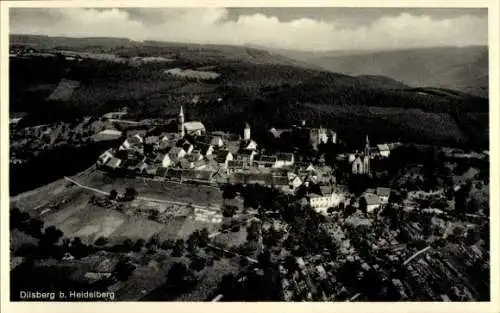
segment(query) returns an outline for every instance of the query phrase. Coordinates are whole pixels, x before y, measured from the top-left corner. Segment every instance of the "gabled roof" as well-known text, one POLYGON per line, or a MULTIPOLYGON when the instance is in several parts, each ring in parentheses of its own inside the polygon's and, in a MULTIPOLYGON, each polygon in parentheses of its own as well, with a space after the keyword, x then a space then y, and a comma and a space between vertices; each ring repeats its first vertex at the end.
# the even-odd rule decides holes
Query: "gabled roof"
POLYGON ((261 155, 256 157, 255 157, 254 161, 256 162, 263 163, 270 163, 274 164, 277 160, 277 157, 275 156, 265 155, 261 155))
POLYGON ((390 149, 388 145, 389 144, 378 144, 377 147, 380 151, 390 151, 390 149))
POLYGON ((107 166, 114 168, 119 167, 122 162, 123 161, 115 157, 111 157, 106 163, 107 166))
POLYGON ((380 204, 380 200, 378 196, 372 193, 367 193, 363 195, 363 196, 366 201, 367 205, 375 205, 380 204))
POLYGON ((388 196, 386 197, 390 196, 391 189, 389 188, 383 187, 380 187, 376 188, 376 194, 380 196, 388 196))
POLYGON ((197 121, 192 121, 184 123, 184 127, 186 131, 190 131, 205 130, 205 126, 201 122, 197 121))

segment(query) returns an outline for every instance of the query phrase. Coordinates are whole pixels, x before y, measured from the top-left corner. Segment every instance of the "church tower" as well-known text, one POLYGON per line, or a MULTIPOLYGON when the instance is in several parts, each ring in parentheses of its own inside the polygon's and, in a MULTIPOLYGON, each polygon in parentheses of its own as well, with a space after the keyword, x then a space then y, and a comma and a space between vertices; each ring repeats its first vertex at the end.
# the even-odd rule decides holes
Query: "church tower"
POLYGON ((365 155, 370 156, 370 144, 368 135, 366 135, 365 144, 365 155))
POLYGON ((364 173, 366 174, 370 174, 370 144, 368 135, 367 135, 365 140, 364 163, 364 173))
POLYGON ((184 117, 183 108, 181 104, 180 111, 178 117, 178 131, 181 137, 183 137, 185 136, 184 121, 184 117))
POLYGON ((249 124, 247 122, 244 129, 244 134, 243 138, 246 142, 247 141, 251 139, 251 129, 249 124))

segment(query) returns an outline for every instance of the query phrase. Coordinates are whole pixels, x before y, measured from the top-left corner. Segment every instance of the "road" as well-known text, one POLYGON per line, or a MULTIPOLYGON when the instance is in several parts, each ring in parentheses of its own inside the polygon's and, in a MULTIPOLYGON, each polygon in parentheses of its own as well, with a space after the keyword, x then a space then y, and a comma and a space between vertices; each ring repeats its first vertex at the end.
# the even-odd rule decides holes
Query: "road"
POLYGON ((430 249, 432 247, 428 246, 418 251, 411 256, 406 260, 403 263, 403 265, 406 265, 414 259, 420 255, 424 253, 430 249))
MULTIPOLYGON (((219 211, 220 208, 216 207, 210 207, 197 205, 185 202, 174 201, 157 199, 147 197, 143 197, 139 196, 135 199, 140 200, 154 202, 159 203, 176 205, 187 206, 191 206, 195 208, 207 210, 214 210, 219 211)), ((67 181, 72 183, 81 188, 97 193, 104 195, 109 195, 109 192, 105 191, 99 189, 84 185, 77 181, 71 178, 65 176, 64 179, 67 181)))

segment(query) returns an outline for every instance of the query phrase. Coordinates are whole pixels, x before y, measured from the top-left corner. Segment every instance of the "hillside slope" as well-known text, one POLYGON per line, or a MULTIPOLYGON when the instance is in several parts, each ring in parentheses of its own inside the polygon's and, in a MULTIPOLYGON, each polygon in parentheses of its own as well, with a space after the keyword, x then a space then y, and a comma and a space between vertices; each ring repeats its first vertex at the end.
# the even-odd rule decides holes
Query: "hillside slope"
MULTIPOLYGON (((302 119, 307 119, 311 124, 327 126, 338 130, 340 136, 348 141, 361 142, 367 132, 373 135, 375 141, 404 140, 445 145, 469 145, 488 146, 488 101, 469 94, 434 88, 412 89, 407 85, 392 78, 368 73, 353 76, 297 66, 287 58, 260 50, 243 47, 162 43, 153 42, 135 43, 120 40, 90 39, 87 45, 81 43, 88 39, 66 39, 66 44, 60 49, 87 52, 82 60, 69 60, 62 57, 48 57, 34 56, 10 58, 10 112, 27 112, 24 123, 39 124, 91 115, 96 116, 127 106, 133 118, 175 117, 180 105, 184 105, 187 118, 201 120, 210 130, 219 129, 240 132, 245 121, 251 122, 253 129, 265 131, 271 127, 288 127, 302 119), (164 70, 177 67, 218 72, 221 76, 213 81, 188 80, 165 74, 164 70), (172 62, 135 65, 125 62, 116 62, 111 58, 92 58, 92 53, 117 55, 125 59, 138 56, 168 57, 172 62), (64 101, 53 101, 48 99, 64 78, 79 84, 64 101), (197 95, 203 100, 196 104, 191 102, 197 95)), ((39 49, 55 49, 54 38, 47 45, 42 37, 37 37, 39 49)))
POLYGON ((312 53, 304 53, 300 54, 284 51, 280 52, 286 56, 298 59, 334 72, 343 73, 349 75, 381 75, 390 77, 414 87, 437 87, 453 89, 487 97, 488 93, 488 48, 484 46, 475 46, 471 47, 443 47, 387 51, 369 52, 364 53, 357 51, 347 55, 334 51, 329 54, 325 52, 316 54, 312 53))

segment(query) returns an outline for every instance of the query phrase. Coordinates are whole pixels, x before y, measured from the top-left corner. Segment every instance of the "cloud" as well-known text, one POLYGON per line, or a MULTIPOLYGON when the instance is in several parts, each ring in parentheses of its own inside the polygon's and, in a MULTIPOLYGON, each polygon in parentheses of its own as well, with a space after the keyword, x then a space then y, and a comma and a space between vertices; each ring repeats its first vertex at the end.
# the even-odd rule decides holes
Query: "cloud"
POLYGON ((422 13, 416 14, 402 12, 397 15, 380 16, 367 24, 349 23, 341 19, 317 19, 309 17, 291 19, 283 21, 274 16, 265 15, 261 13, 241 14, 232 19, 228 18, 229 10, 224 8, 196 8, 182 9, 176 8, 96 9, 70 8, 54 9, 11 9, 10 32, 18 34, 39 34, 56 36, 93 37, 124 37, 136 40, 155 40, 189 42, 193 43, 250 44, 263 45, 273 47, 306 50, 367 49, 387 49, 417 47, 445 46, 449 45, 458 46, 487 44, 487 16, 466 13, 442 18, 436 18, 422 13))

